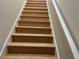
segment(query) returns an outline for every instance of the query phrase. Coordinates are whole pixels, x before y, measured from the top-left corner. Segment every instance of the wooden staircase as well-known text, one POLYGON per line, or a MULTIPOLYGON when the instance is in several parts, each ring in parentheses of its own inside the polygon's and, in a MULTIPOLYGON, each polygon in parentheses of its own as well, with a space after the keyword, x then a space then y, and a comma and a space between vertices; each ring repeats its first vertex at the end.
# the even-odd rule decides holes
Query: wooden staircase
POLYGON ((47 59, 56 59, 55 52, 55 47, 53 39, 53 34, 52 36, 51 29, 49 19, 47 6, 46 4, 46 0, 28 0, 26 5, 25 6, 25 7, 22 12, 22 15, 20 16, 21 20, 17 22, 19 23, 18 24, 15 28, 15 33, 12 34, 12 42, 8 43, 7 46, 7 56, 6 54, 5 59, 42 59, 40 58, 44 59, 42 58, 47 59))

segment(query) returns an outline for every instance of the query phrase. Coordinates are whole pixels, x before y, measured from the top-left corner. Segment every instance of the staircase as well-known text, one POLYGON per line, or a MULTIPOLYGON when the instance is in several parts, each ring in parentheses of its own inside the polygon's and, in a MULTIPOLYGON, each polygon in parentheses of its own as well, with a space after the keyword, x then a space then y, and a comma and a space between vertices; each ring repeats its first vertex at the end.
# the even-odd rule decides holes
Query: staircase
POLYGON ((19 23, 18 24, 15 28, 15 32, 16 33, 12 34, 12 42, 8 43, 7 46, 7 56, 6 54, 5 59, 42 59, 40 58, 45 59, 56 59, 55 52, 55 46, 53 40, 53 36, 51 32, 51 29, 49 20, 48 11, 46 3, 46 0, 28 0, 26 5, 25 6, 25 7, 22 12, 22 15, 20 16, 21 20, 17 22, 19 23))

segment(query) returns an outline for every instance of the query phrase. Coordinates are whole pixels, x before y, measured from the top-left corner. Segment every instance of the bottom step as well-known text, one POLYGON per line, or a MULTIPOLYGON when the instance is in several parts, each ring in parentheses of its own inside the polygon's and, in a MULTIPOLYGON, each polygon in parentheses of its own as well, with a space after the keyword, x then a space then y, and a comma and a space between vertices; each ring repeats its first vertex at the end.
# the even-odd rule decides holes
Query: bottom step
POLYGON ((55 55, 55 46, 53 44, 45 43, 9 43, 7 48, 8 52, 8 53, 13 54, 11 53, 20 54, 44 54, 53 55, 51 54, 55 55))
POLYGON ((11 55, 7 55, 3 58, 6 59, 56 59, 56 57, 52 55, 43 55, 31 54, 21 54, 23 55, 17 54, 13 54, 11 55))

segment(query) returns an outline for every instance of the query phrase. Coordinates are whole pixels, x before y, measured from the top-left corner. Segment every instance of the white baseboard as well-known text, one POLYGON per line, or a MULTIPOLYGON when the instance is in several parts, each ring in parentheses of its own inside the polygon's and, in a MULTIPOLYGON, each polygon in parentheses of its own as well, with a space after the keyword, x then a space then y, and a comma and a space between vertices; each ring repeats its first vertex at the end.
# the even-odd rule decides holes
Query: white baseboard
POLYGON ((6 53, 6 46, 9 41, 11 41, 11 40, 10 37, 11 39, 11 35, 15 30, 15 26, 17 25, 17 21, 20 20, 20 15, 22 14, 23 8, 24 8, 27 1, 28 0, 25 0, 23 4, 19 13, 17 16, 17 17, 14 23, 8 36, 6 40, 0 53, 0 59, 3 59, 6 53))

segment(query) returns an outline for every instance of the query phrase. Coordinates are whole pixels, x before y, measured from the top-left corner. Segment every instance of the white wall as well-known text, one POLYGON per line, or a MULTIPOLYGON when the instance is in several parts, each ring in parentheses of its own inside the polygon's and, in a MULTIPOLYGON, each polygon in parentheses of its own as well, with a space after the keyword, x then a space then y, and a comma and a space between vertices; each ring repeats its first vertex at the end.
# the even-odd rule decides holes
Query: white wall
POLYGON ((65 18, 65 21, 70 31, 72 36, 75 43, 79 50, 79 0, 56 0, 59 6, 59 7, 65 18))
POLYGON ((0 53, 5 42, 7 37, 8 37, 9 33, 10 32, 13 25, 16 19, 17 15, 18 15, 23 4, 25 0, 0 0, 0 53))

